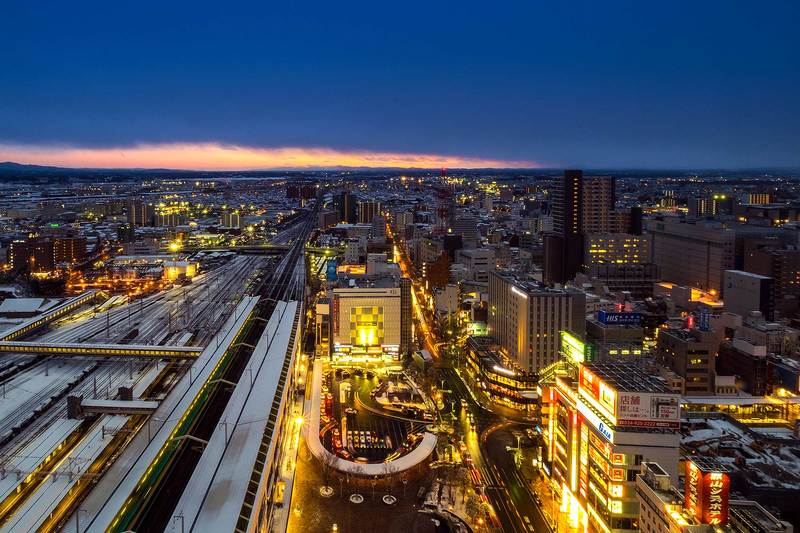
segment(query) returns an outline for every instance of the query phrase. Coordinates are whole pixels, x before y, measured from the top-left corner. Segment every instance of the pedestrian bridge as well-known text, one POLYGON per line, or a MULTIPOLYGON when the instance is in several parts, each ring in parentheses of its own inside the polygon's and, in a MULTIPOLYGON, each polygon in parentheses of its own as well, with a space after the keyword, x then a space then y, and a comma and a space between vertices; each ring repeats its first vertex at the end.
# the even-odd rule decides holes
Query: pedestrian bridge
POLYGON ((0 352, 13 353, 43 354, 56 355, 68 355, 88 357, 116 357, 194 359, 198 357, 204 348, 193 346, 160 346, 121 344, 56 343, 42 342, 0 341, 0 352))
POLYGON ((104 300, 108 299, 108 294, 104 291, 94 290, 90 290, 68 300, 42 315, 29 319, 10 329, 5 331, 0 336, 0 340, 9 341, 32 332, 59 318, 68 314, 85 304, 94 300, 104 300))

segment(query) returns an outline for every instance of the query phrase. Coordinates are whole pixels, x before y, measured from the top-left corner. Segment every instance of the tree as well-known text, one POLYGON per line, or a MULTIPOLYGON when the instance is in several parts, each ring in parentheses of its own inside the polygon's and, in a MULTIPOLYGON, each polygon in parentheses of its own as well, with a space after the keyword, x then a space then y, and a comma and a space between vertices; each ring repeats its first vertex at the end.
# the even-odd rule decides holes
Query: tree
POLYGON ((391 495, 393 486, 394 476, 398 470, 394 462, 390 461, 382 464, 382 470, 384 475, 387 479, 389 489, 388 491, 391 495))
POLYGON ((335 465, 337 462, 337 457, 329 452, 324 454, 321 460, 323 469, 324 482, 325 486, 329 486, 330 475, 334 469, 335 465))

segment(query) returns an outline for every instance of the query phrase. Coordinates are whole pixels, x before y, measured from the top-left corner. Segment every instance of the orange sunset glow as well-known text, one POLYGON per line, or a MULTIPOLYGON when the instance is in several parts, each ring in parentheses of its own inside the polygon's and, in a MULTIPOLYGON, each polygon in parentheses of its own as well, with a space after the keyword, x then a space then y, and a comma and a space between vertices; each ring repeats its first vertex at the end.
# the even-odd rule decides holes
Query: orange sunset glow
POLYGON ((534 168, 543 166, 533 161, 509 160, 447 155, 337 150, 329 148, 293 147, 261 148, 214 143, 173 143, 169 144, 143 144, 130 147, 106 148, 85 148, 54 146, 0 145, 0 161, 11 161, 28 164, 82 168, 155 168, 201 170, 291 169, 344 167, 403 168, 534 168))

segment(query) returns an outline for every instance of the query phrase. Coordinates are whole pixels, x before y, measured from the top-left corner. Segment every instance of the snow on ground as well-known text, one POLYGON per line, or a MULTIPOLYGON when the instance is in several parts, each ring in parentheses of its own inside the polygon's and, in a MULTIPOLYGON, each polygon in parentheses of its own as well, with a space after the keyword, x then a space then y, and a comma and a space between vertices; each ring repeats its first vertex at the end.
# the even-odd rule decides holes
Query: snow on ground
POLYGON ((772 428, 753 428, 755 435, 739 427, 727 419, 692 419, 693 429, 681 439, 682 446, 694 451, 699 455, 710 455, 729 465, 732 469, 744 472, 753 484, 800 490, 800 447, 787 444, 779 444, 760 439, 758 434, 790 438, 791 431, 772 428))

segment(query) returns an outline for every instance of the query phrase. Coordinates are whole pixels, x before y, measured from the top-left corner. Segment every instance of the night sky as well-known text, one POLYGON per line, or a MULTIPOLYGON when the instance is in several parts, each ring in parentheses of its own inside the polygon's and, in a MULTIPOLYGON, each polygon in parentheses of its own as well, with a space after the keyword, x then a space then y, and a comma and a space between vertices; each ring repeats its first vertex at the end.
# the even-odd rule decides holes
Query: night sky
POLYGON ((187 168, 252 168, 348 165, 399 166, 572 166, 616 168, 668 168, 800 166, 800 1, 572 2, 295 2, 43 2, 3 1, 0 11, 0 160, 72 166, 165 166, 187 168))

